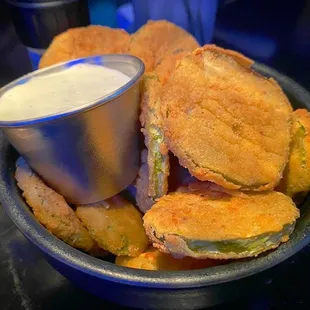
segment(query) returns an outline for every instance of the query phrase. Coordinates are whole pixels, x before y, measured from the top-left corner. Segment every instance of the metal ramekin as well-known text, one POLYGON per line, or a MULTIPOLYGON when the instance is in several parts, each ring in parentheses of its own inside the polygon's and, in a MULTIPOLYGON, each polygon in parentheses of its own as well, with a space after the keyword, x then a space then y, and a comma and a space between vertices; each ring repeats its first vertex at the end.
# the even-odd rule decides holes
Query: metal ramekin
POLYGON ((33 72, 14 81, 0 90, 0 96, 7 90, 32 78, 63 70, 79 63, 87 63, 105 66, 119 71, 129 76, 131 80, 116 91, 73 111, 68 111, 39 118, 8 122, 0 121, 0 127, 9 141, 28 163, 49 185, 66 198, 68 202, 76 204, 85 204, 92 203, 106 199, 120 192, 133 182, 137 174, 139 163, 139 149, 138 145, 139 131, 138 117, 140 98, 140 80, 144 72, 144 65, 138 58, 128 55, 103 55, 78 59, 33 72))

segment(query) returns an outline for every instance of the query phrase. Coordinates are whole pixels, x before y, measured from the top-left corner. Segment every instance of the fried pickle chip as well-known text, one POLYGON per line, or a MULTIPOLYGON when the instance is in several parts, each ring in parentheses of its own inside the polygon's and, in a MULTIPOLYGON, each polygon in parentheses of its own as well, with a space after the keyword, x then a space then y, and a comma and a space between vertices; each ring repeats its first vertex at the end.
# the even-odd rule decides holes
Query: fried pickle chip
POLYGON ((235 259, 256 256, 265 251, 278 247, 281 242, 287 242, 294 228, 296 220, 299 216, 299 212, 290 197, 278 192, 265 192, 239 196, 219 195, 215 196, 201 192, 179 192, 163 196, 144 216, 144 226, 148 235, 154 246, 163 252, 182 257, 187 256, 202 259, 208 258, 215 259, 235 259))
POLYGON ((165 270, 169 271, 184 270, 192 270, 206 268, 219 265, 221 261, 208 259, 200 260, 189 257, 185 257, 180 259, 175 258, 168 254, 160 252, 158 249, 151 247, 144 252, 135 258, 123 256, 116 257, 115 262, 116 265, 137 269, 152 270, 165 270))
POLYGON ((310 138, 309 134, 310 130, 310 114, 307 110, 299 109, 292 112, 293 120, 292 135, 291 150, 288 163, 285 169, 284 175, 279 187, 280 190, 291 197, 295 196, 296 194, 301 193, 308 192, 310 189, 310 138))
POLYGON ((133 256, 137 256, 143 252, 148 246, 149 242, 144 230, 142 222, 142 217, 138 210, 134 206, 119 195, 117 195, 105 201, 93 204, 77 206, 76 213, 79 218, 88 229, 93 239, 98 243, 100 247, 110 252, 115 255, 133 256))
POLYGON ((67 31, 56 36, 40 60, 39 68, 43 68, 49 66, 74 59, 91 56, 106 54, 120 54, 127 53, 129 48, 130 36, 127 32, 121 29, 115 29, 103 26, 91 25, 92 26, 74 28, 67 30, 67 31))
POLYGON ((160 100, 162 88, 161 84, 155 74, 146 74, 143 79, 143 83, 141 105, 141 113, 140 118, 142 129, 145 139, 145 144, 147 148, 147 167, 142 166, 140 170, 140 177, 137 183, 137 190, 141 198, 146 197, 143 199, 138 198, 138 205, 141 210, 145 212, 149 207, 143 204, 146 198, 150 202, 144 193, 147 186, 147 196, 154 200, 166 194, 168 190, 169 160, 168 150, 164 140, 164 136, 161 124, 160 104, 160 100), (148 182, 142 182, 143 178, 148 182))
MULTIPOLYGON (((155 72, 162 83, 165 84, 174 70, 177 63, 180 60, 191 53, 193 50, 183 49, 177 49, 167 54, 159 61, 158 61, 155 67, 155 72)), ((215 51, 225 54, 232 57, 241 64, 245 66, 250 68, 254 62, 250 59, 239 53, 235 51, 230 50, 221 48, 215 45, 206 45, 205 48, 206 50, 215 51)))
POLYGON ((82 224, 74 212, 66 202, 64 198, 46 185, 43 182, 29 167, 23 158, 19 158, 17 162, 17 167, 15 175, 18 187, 23 191, 23 196, 39 222, 58 238, 72 246, 91 253, 99 253, 99 247, 82 224))
POLYGON ((251 59, 236 51, 222 48, 213 44, 208 44, 203 47, 203 48, 206 52, 207 50, 210 51, 217 52, 223 54, 224 54, 233 58, 237 61, 242 65, 248 68, 250 68, 254 63, 255 62, 251 59))
POLYGON ((161 83, 164 84, 167 82, 170 76, 174 70, 177 63, 180 60, 185 56, 190 54, 190 52, 188 51, 181 50, 178 50, 166 55, 158 64, 155 68, 154 72, 158 77, 161 83))
POLYGON ((141 59, 145 65, 145 71, 149 72, 153 71, 158 60, 162 59, 167 54, 177 49, 185 49, 191 51, 200 46, 199 45, 193 36, 191 36, 188 32, 172 23, 164 20, 157 21, 149 21, 134 34, 132 35, 129 49, 129 53, 141 59))
POLYGON ((265 78, 243 65, 241 60, 213 48, 206 47, 194 51, 191 55, 180 60, 171 77, 164 87, 161 103, 162 109, 162 123, 168 148, 178 157, 180 164, 187 168, 193 176, 202 181, 209 180, 229 189, 260 190, 273 189, 279 182, 288 158, 289 153, 292 109, 287 98, 278 85, 274 80, 265 78))

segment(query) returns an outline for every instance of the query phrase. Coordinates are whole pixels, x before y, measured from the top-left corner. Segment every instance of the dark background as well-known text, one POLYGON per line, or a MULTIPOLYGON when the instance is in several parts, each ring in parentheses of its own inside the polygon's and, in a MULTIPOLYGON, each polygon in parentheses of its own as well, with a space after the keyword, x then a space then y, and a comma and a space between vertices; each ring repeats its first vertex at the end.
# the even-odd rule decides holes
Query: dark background
MULTIPOLYGON (((310 89, 310 0, 220 0, 217 15, 216 25, 214 35, 214 43, 219 45, 238 50, 258 61, 265 63, 285 73, 306 87, 310 89)), ((10 17, 3 0, 0 3, 0 83, 4 83, 3 81, 11 80, 32 69, 31 68, 26 52, 19 42, 11 24, 10 17)), ((123 0, 117 0, 119 4, 127 2, 123 0)))
MULTIPOLYGON (((214 38, 214 42, 220 45, 241 51, 256 60, 267 64, 290 76, 310 90, 310 1, 302 0, 289 1, 267 0, 231 0, 222 1, 218 10, 214 38)), ((109 309, 122 309, 107 303, 85 293, 76 288, 48 265, 34 247, 17 231, 0 206, 0 310, 7 310, 24 309, 28 310, 47 309, 99 309, 105 307, 109 309)), ((251 296, 246 297, 231 304, 218 306, 213 310, 236 309, 258 310, 285 309, 310 309, 309 279, 310 275, 310 247, 306 249, 276 268, 276 276, 271 278, 268 284, 263 287, 257 287, 257 291, 251 296)), ((0 1, 0 86, 31 70, 31 66, 26 51, 17 38, 4 2, 0 1)))

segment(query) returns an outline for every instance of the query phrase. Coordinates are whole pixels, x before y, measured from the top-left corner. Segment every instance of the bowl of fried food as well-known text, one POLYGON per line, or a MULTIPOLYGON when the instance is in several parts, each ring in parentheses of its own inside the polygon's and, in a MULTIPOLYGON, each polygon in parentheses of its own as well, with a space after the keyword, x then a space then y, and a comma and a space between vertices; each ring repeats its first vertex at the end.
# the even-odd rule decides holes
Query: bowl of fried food
POLYGON ((8 214, 23 234, 41 250, 50 264, 62 274, 82 288, 110 301, 129 307, 157 309, 200 309, 233 299, 256 288, 267 280, 266 270, 284 261, 310 243, 310 217, 308 192, 310 188, 310 141, 308 135, 310 128, 310 94, 289 78, 236 52, 212 45, 200 46, 192 36, 173 24, 165 21, 150 21, 131 36, 122 30, 96 26, 72 29, 56 37, 41 60, 41 68, 77 58, 105 54, 131 54, 144 61, 146 71, 141 82, 140 116, 141 130, 141 166, 135 182, 124 191, 104 201, 81 205, 70 204, 44 181, 12 147, 2 134, 0 138, 1 200, 8 214))

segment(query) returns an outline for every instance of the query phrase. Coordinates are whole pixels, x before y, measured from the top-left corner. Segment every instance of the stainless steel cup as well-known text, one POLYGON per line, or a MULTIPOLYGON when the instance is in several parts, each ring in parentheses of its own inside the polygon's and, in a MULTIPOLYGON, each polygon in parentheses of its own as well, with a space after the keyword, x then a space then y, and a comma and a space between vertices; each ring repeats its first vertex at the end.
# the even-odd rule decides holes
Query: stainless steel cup
POLYGON ((26 160, 31 167, 44 179, 47 184, 65 197, 68 202, 76 204, 85 204, 97 202, 108 198, 120 192, 132 183, 137 175, 139 164, 139 124, 138 119, 140 96, 140 80, 144 72, 144 65, 138 58, 128 55, 104 55, 75 60, 33 72, 9 84, 0 90, 0 96, 7 90, 32 78, 63 70, 79 63, 88 63, 100 65, 115 69, 131 77, 129 82, 116 91, 74 111, 55 114, 40 118, 6 122, 0 120, 0 126, 9 141, 26 160))

